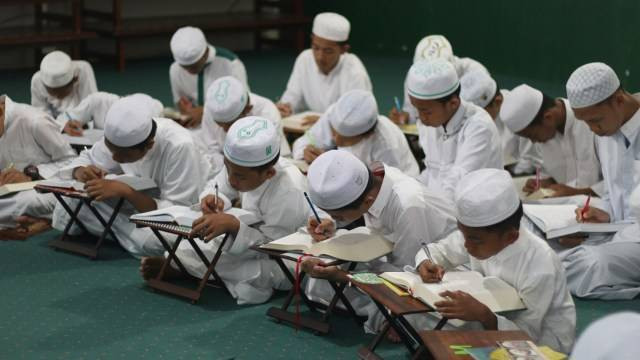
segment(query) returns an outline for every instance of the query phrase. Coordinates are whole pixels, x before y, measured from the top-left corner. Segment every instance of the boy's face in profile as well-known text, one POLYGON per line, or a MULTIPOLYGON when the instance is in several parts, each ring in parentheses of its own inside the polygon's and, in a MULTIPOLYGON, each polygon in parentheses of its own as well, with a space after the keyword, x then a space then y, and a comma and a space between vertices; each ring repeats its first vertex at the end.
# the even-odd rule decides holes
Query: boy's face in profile
POLYGON ((468 253, 475 258, 481 260, 487 259, 497 254, 516 240, 519 234, 518 230, 514 229, 503 231, 490 231, 483 227, 468 227, 458 222, 458 228, 462 233, 465 240, 464 245, 468 253))
POLYGON ((267 180, 275 175, 275 171, 273 167, 263 170, 259 170, 252 168, 239 166, 229 161, 225 157, 224 162, 227 171, 229 184, 236 190, 240 192, 247 192, 255 189, 262 185, 267 180))

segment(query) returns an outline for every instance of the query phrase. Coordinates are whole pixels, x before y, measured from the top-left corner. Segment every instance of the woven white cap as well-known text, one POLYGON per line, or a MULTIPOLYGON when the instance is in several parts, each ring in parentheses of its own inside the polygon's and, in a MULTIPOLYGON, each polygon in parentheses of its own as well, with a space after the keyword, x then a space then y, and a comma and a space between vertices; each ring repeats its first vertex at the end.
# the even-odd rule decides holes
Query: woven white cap
POLYGON ((567 82, 566 87, 567 97, 572 108, 583 108, 597 104, 605 100, 613 94, 620 86, 620 81, 614 70, 606 64, 599 62, 595 62, 580 66, 572 73, 567 82))
POLYGON ((456 91, 460 83, 457 73, 453 65, 449 62, 443 59, 436 59, 432 60, 421 60, 412 65, 410 69, 407 84, 409 93, 412 97, 425 100, 439 99, 447 96, 456 91))

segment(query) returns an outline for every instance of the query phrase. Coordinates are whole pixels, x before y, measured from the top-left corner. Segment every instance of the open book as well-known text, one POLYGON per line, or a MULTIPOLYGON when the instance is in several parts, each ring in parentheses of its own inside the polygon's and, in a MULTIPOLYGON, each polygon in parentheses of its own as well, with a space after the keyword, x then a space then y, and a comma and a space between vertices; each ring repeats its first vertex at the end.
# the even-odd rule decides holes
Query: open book
POLYGON ((383 256, 389 253, 393 250, 393 244, 384 238, 379 234, 366 227, 359 227, 350 231, 342 229, 338 230, 335 236, 323 241, 315 242, 309 234, 305 230, 301 230, 295 233, 269 243, 261 245, 261 248, 283 251, 301 251, 315 256, 326 255, 342 260, 361 262, 367 262, 383 256))
POLYGON ((101 140, 104 134, 104 131, 99 129, 84 129, 82 136, 72 136, 67 134, 63 134, 63 137, 72 145, 88 146, 89 147, 93 146, 96 143, 101 140))
POLYGON ((308 116, 322 116, 322 113, 314 112, 310 111, 306 111, 292 115, 291 115, 282 119, 282 123, 283 127, 289 130, 294 130, 302 133, 309 129, 312 125, 303 125, 304 119, 308 116))
POLYGON ((501 279, 496 277, 485 277, 478 272, 472 271, 454 271, 450 272, 446 272, 440 283, 424 283, 419 274, 411 272, 385 272, 379 276, 410 291, 412 296, 424 302, 431 307, 435 307, 434 304, 439 301, 444 300, 439 294, 444 291, 454 291, 458 290, 466 292, 488 307, 494 313, 525 309, 526 307, 522 302, 515 289, 501 279))
MULTIPOLYGON (((130 217, 131 220, 136 220, 160 222, 173 223, 190 228, 195 220, 203 216, 202 212, 198 210, 194 210, 190 207, 182 206, 173 206, 148 212, 136 214, 130 217)), ((253 213, 240 208, 230 208, 224 212, 234 216, 247 225, 252 225, 260 222, 260 219, 253 213)))
POLYGON ((538 201, 546 198, 553 197, 555 193, 553 190, 546 188, 541 188, 529 194, 526 193, 522 190, 526 184, 527 180, 535 178, 534 176, 525 176, 521 177, 514 177, 513 180, 515 186, 519 194, 521 200, 525 203, 529 203, 538 201))
POLYGON ((552 239, 565 236, 572 235, 594 233, 614 233, 631 224, 630 222, 606 223, 578 223, 575 214, 576 205, 553 205, 523 204, 524 214, 545 234, 547 239, 552 239))
MULTIPOLYGON (((141 191, 156 188, 157 186, 152 179, 139 177, 130 175, 121 175, 107 174, 104 179, 120 181, 128 185, 136 191, 141 191)), ((74 190, 79 191, 84 191, 85 184, 76 180, 69 180, 52 179, 48 180, 40 181, 40 185, 74 190)))
POLYGON ((11 184, 7 184, 0 186, 0 197, 10 194, 19 192, 23 191, 32 190, 37 184, 42 181, 32 181, 30 182, 24 182, 11 184))

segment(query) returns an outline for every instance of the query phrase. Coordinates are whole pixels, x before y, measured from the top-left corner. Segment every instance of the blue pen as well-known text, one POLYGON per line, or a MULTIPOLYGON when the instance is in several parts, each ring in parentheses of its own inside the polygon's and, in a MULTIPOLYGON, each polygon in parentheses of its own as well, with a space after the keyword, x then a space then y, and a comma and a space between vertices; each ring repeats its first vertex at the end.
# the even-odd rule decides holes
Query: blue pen
POLYGON ((321 220, 318 214, 309 197, 307 193, 305 192, 304 191, 304 195, 315 217, 319 224, 321 223, 321 220))
POLYGON ((400 102, 397 96, 394 96, 394 100, 395 104, 397 110, 400 111, 402 110, 402 108, 400 104, 400 102))

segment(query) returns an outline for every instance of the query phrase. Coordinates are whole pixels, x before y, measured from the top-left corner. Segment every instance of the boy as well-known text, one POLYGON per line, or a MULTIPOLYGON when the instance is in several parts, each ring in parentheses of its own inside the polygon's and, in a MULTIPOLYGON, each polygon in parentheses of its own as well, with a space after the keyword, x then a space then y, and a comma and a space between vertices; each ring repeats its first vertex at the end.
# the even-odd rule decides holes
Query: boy
MULTIPOLYGON (((0 185, 33 181, 43 176, 49 177, 46 173, 39 174, 38 165, 48 165, 53 168, 59 168, 64 162, 74 157, 75 153, 67 141, 63 138, 57 125, 50 115, 34 107, 24 104, 15 103, 7 95, 1 95, 0 100, 0 170, 0 185)), ((52 194, 39 194, 32 190, 27 190, 0 198, 0 238, 9 237, 12 232, 36 232, 40 229, 48 228, 50 220, 56 201, 52 194)))
MULTIPOLYGON (((94 199, 93 206, 106 218, 113 212, 114 201, 124 197, 128 203, 122 209, 113 223, 112 228, 122 247, 136 257, 151 254, 162 254, 163 248, 149 228, 138 228, 127 219, 133 212, 145 212, 173 205, 190 205, 197 201, 198 194, 203 188, 206 181, 212 176, 209 165, 200 155, 189 132, 170 119, 153 118, 153 109, 147 95, 137 94, 122 98, 112 105, 107 114, 103 140, 95 144, 90 150, 86 150, 60 174, 85 183, 85 190, 94 199), (136 191, 122 182, 103 179, 105 173, 120 173, 152 179, 157 185, 157 194, 144 191, 136 191)), ((79 218, 92 234, 100 234, 105 229, 86 208, 78 214, 79 218)), ((69 217, 59 203, 54 211, 54 227, 61 230, 68 224, 69 217)))
POLYGON ((378 106, 372 93, 364 90, 350 90, 339 99, 304 136, 294 142, 294 159, 303 159, 310 164, 322 152, 336 147, 350 152, 366 164, 379 161, 396 168, 413 177, 419 174, 418 164, 410 150, 409 145, 402 131, 386 117, 378 114, 378 106))
MULTIPOLYGON (((438 283, 446 271, 455 269, 459 265, 469 263, 471 270, 480 272, 484 276, 496 276, 516 289, 526 309, 498 315, 464 291, 445 291, 439 295, 446 299, 434 303, 440 315, 449 319, 457 319, 466 321, 464 328, 481 328, 485 330, 523 330, 537 343, 568 354, 574 341, 576 317, 575 307, 569 293, 560 260, 546 242, 520 226, 523 210, 517 191, 508 172, 496 169, 482 169, 469 173, 459 184, 456 191, 455 207, 459 230, 439 242, 427 245, 433 264, 423 249, 416 254, 416 265, 423 281, 427 283, 438 283)), ((436 315, 420 316, 421 321, 435 323, 436 315)), ((425 324, 419 327, 433 327, 425 324)), ((456 328, 449 324, 447 328, 456 328)))
MULTIPOLYGON (((94 129, 104 129, 106 115, 110 107, 122 97, 115 94, 104 92, 96 92, 86 97, 77 105, 65 111, 58 116, 56 120, 62 127, 64 132, 72 136, 82 136, 82 129, 86 126, 88 126, 91 121, 94 129)), ((161 102, 154 99, 150 99, 154 118, 161 115, 163 111, 163 106, 161 102)))
MULTIPOLYGON (((228 232, 232 238, 216 266, 216 270, 223 280, 233 297, 237 299, 238 304, 252 304, 265 302, 271 297, 274 287, 281 288, 289 284, 277 264, 262 254, 248 248, 253 245, 259 245, 289 235, 305 224, 311 213, 303 195, 306 187, 306 179, 295 166, 279 156, 280 135, 276 126, 266 118, 251 116, 238 120, 229 128, 224 147, 224 168, 200 195, 203 216, 193 223, 193 233, 200 233, 207 241, 228 232), (237 200, 241 201, 243 209, 250 211, 260 218, 261 222, 257 227, 251 227, 231 215, 221 212, 237 200), (218 199, 215 190, 216 184, 219 188, 218 199)), ((207 270, 190 244, 184 241, 177 249, 177 256, 191 275, 202 278, 207 270)), ((140 267, 142 276, 147 279, 156 275, 164 261, 162 257, 143 258, 140 267)), ((219 242, 215 240, 206 243, 196 239, 200 248, 210 260, 219 247, 219 242)), ((173 276, 180 274, 177 269, 172 269, 173 276)))
MULTIPOLYGON (((481 71, 488 74, 488 71, 482 64, 475 60, 467 57, 461 58, 454 55, 451 44, 445 36, 441 35, 430 35, 423 38, 416 46, 414 54, 413 63, 424 60, 443 59, 452 63, 455 68, 459 78, 472 71, 481 71)), ((417 123, 419 117, 415 108, 411 106, 407 84, 407 78, 405 78, 404 87, 404 102, 401 109, 393 107, 389 114, 390 119, 397 124, 417 123)))
MULTIPOLYGON (((378 259, 364 265, 374 272, 401 271, 405 265, 413 264, 413 258, 422 242, 434 242, 456 229, 452 202, 443 196, 424 187, 415 179, 388 165, 373 165, 371 170, 352 154, 343 150, 331 150, 322 154, 311 164, 307 177, 309 181, 309 194, 315 206, 325 211, 339 224, 349 224, 363 216, 367 227, 378 231, 393 244, 393 252, 386 256, 386 261, 378 259)), ((366 295, 348 288, 345 294, 358 314, 369 316, 364 330, 376 333, 381 329, 383 318, 375 306, 366 295)), ((302 261, 302 269, 313 278, 326 279, 342 282, 347 281, 346 272, 335 266, 324 267, 319 259, 307 259, 302 261)), ((311 279, 308 283, 307 292, 310 298, 327 304, 334 293, 328 282, 311 279)), ((319 242, 331 236, 336 232, 334 223, 324 218, 319 225, 316 219, 311 219, 308 224, 308 232, 319 242)))
POLYGON ((201 151, 208 160, 216 175, 223 167, 223 149, 227 132, 237 119, 249 116, 258 116, 270 120, 276 127, 281 136, 280 156, 288 156, 291 152, 289 145, 284 135, 281 123, 281 117, 275 105, 271 100, 250 92, 240 81, 230 76, 224 76, 214 81, 208 89, 205 104, 202 127, 198 144, 201 151))
POLYGON ((542 160, 538 148, 529 139, 515 135, 504 124, 499 115, 505 97, 510 91, 499 89, 495 80, 485 70, 474 70, 467 73, 460 79, 461 85, 461 90, 460 95, 462 99, 485 109, 493 119, 500 134, 504 155, 505 167, 507 159, 512 158, 517 162, 508 168, 513 175, 531 174, 535 173, 537 167, 541 166, 542 160))
MULTIPOLYGON (((566 85, 569 102, 577 119, 585 122, 596 135, 596 150, 600 162, 606 190, 601 199, 593 199, 588 209, 578 208, 576 214, 578 221, 600 223, 605 222, 638 221, 634 211, 632 191, 640 185, 640 97, 627 92, 621 85, 618 77, 613 69, 604 63, 589 63, 578 68, 571 75, 566 85)), ((580 245, 564 253, 562 257, 567 274, 569 287, 573 294, 582 297, 608 299, 631 299, 640 294, 640 232, 624 229, 614 236, 609 236, 597 246, 580 245)), ((578 244, 585 239, 577 239, 578 244)))
MULTIPOLYGON (((307 110, 323 113, 347 91, 354 89, 372 90, 372 85, 365 67, 356 55, 349 53, 350 48, 348 41, 350 30, 350 23, 344 16, 334 13, 320 13, 314 17, 311 39, 311 48, 304 51, 297 57, 285 91, 277 105, 280 112, 283 117, 307 110)), ((309 119, 310 123, 316 122, 317 118, 309 119)))
MULTIPOLYGON (((513 132, 538 144, 541 151, 543 176, 540 182, 540 186, 554 191, 554 196, 593 195, 602 193, 600 166, 595 149, 594 135, 583 122, 577 121, 567 99, 553 99, 538 90, 524 84, 514 88, 505 98, 499 115, 507 127, 513 132)), ((529 179, 523 188, 523 192, 530 193, 536 191, 536 179, 529 179)))
POLYGON ((452 64, 441 58, 429 61, 419 61, 411 67, 408 77, 408 90, 411 103, 418 111, 420 120, 418 126, 420 143, 424 151, 426 167, 420 175, 419 180, 426 186, 435 191, 441 191, 452 201, 457 183, 466 173, 483 168, 503 168, 502 150, 498 131, 492 119, 485 110, 460 99, 460 85, 458 76, 452 64))
POLYGON ((187 26, 177 30, 171 38, 170 45, 174 60, 169 69, 171 88, 174 102, 178 110, 190 118, 183 126, 190 128, 198 128, 201 122, 204 102, 206 91, 213 81, 220 77, 231 75, 247 86, 247 76, 244 64, 234 53, 224 48, 208 44, 204 34, 201 29, 187 26))
POLYGON ((34 74, 31 80, 31 105, 44 111, 54 118, 66 110, 79 104, 84 98, 93 93, 97 92, 97 88, 96 79, 92 67, 88 62, 80 60, 74 61, 65 53, 61 51, 53 51, 45 56, 40 63, 40 70, 34 74))

